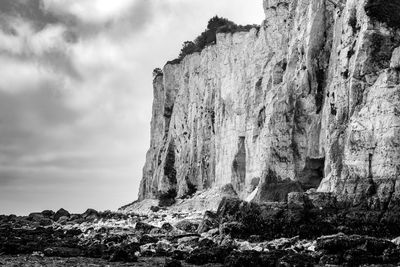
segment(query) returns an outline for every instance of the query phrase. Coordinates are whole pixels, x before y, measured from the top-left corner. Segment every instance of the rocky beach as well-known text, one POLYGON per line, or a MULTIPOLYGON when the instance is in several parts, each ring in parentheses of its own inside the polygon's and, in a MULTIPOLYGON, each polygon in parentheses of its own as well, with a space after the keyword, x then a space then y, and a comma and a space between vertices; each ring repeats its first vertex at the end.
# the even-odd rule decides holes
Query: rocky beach
POLYGON ((400 217, 398 211, 389 209, 383 212, 360 206, 344 206, 329 194, 313 192, 289 194, 288 203, 280 202, 257 204, 243 201, 233 195, 228 196, 229 189, 221 188, 221 195, 225 195, 216 209, 200 211, 193 209, 204 203, 205 197, 211 197, 206 193, 197 193, 190 199, 181 200, 172 207, 159 207, 156 201, 134 203, 121 209, 117 212, 89 210, 82 214, 70 214, 65 210, 39 212, 21 217, 11 215, 0 217, 0 264, 7 266, 168 266, 328 266, 398 266, 400 262, 400 217))

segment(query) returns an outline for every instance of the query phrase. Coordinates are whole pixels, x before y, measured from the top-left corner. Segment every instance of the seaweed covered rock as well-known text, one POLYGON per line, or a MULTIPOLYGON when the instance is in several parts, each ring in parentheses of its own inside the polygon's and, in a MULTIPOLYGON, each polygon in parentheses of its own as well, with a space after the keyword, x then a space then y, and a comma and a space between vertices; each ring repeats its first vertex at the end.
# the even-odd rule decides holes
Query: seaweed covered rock
POLYGON ((220 233, 235 237, 248 239, 251 235, 257 235, 264 240, 268 240, 283 237, 315 238, 324 235, 335 234, 341 232, 348 234, 353 234, 368 235, 380 237, 394 237, 400 235, 400 214, 398 210, 394 209, 378 210, 372 209, 367 206, 352 206, 351 203, 343 202, 339 202, 328 193, 313 193, 296 195, 296 200, 299 195, 301 200, 292 201, 290 205, 283 203, 268 203, 260 204, 248 202, 230 198, 225 198, 221 202, 217 212, 218 221, 220 226, 220 233))
POLYGON ((357 266, 364 264, 399 264, 400 257, 394 253, 399 250, 396 245, 388 240, 366 236, 337 234, 335 235, 322 237, 318 239, 316 249, 324 255, 320 260, 320 264, 331 264, 357 266))

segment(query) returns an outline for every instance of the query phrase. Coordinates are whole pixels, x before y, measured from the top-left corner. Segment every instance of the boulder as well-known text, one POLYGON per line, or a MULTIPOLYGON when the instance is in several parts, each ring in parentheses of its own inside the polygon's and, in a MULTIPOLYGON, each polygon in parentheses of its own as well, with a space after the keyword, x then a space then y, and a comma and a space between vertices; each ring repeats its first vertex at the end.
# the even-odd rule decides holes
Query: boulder
POLYGON ((337 200, 335 195, 331 193, 321 192, 312 191, 308 191, 305 196, 307 201, 310 203, 311 207, 315 208, 324 209, 332 209, 337 208, 337 200))
POLYGON ((322 250, 326 251, 331 254, 342 251, 357 248, 361 248, 367 251, 372 254, 378 255, 383 253, 387 249, 392 249, 396 248, 396 245, 389 241, 385 239, 376 238, 372 237, 356 235, 347 235, 341 233, 334 235, 321 237, 317 239, 317 250, 322 250))
POLYGON ((168 231, 163 230, 165 229, 157 228, 153 228, 150 232, 149 234, 152 235, 159 235, 164 234, 168 231))
POLYGON ((199 223, 193 221, 187 220, 183 220, 179 222, 175 225, 176 228, 186 232, 193 233, 195 233, 197 230, 199 226, 199 223))
POLYGON ((69 219, 70 218, 66 216, 62 216, 56 221, 60 224, 66 224, 69 219))
POLYGON ((29 219, 33 221, 37 221, 37 222, 43 219, 44 217, 42 213, 30 213, 28 216, 29 219))
POLYGON ((53 222, 49 217, 45 217, 42 213, 31 213, 30 215, 29 213, 28 219, 39 224, 41 226, 48 226, 53 224, 53 222))
POLYGON ((177 241, 178 245, 188 246, 192 246, 193 247, 197 246, 197 245, 199 241, 199 237, 193 236, 186 236, 188 237, 183 237, 178 239, 177 241))
POLYGON ((171 252, 173 250, 173 246, 172 245, 169 241, 165 240, 161 240, 156 243, 156 250, 158 253, 163 252, 161 253, 167 252, 171 252))
POLYGON ((45 210, 41 212, 44 217, 49 218, 53 218, 53 217, 55 214, 55 212, 51 210, 45 210))
POLYGON ((49 226, 53 224, 53 220, 52 220, 49 218, 44 218, 40 220, 39 223, 40 226, 49 226))
POLYGON ((164 223, 161 227, 161 229, 167 231, 165 232, 169 232, 173 230, 175 228, 169 223, 164 223))
POLYGON ((61 217, 65 217, 69 218, 70 217, 70 213, 66 210, 62 208, 60 209, 55 213, 53 219, 55 220, 53 221, 58 221, 61 217))
POLYGON ((160 209, 160 207, 158 206, 151 206, 150 209, 152 212, 158 212, 160 209))
POLYGON ((141 236, 139 240, 140 245, 146 245, 144 244, 154 243, 158 242, 159 239, 157 237, 150 235, 144 234, 146 235, 141 236))
POLYGON ((92 219, 97 219, 99 216, 99 212, 97 210, 93 209, 90 209, 90 208, 86 210, 82 215, 82 217, 89 220, 92 219))
POLYGON ((325 255, 320 260, 320 264, 335 264, 357 266, 364 264, 397 264, 400 258, 398 252, 397 246, 388 240, 366 236, 354 235, 346 235, 341 233, 334 235, 321 237, 317 239, 316 250, 325 255))
POLYGON ((206 211, 200 224, 197 230, 198 233, 202 233, 207 232, 210 230, 218 227, 219 223, 217 214, 211 211, 206 211))
POLYGON ((289 192, 288 195, 287 201, 289 208, 297 208, 304 209, 306 206, 307 198, 304 192, 289 192))
POLYGON ((189 254, 189 252, 177 249, 175 250, 171 253, 171 258, 175 259, 180 261, 186 259, 189 254))
POLYGON ((136 231, 141 233, 144 234, 149 234, 153 229, 158 228, 154 226, 143 222, 137 222, 135 228, 136 231))
POLYGON ((233 249, 229 247, 225 247, 219 246, 221 247, 211 247, 213 248, 205 247, 197 248, 195 249, 187 256, 186 261, 188 263, 198 265, 203 265, 209 263, 220 263, 220 264, 224 263, 225 258, 229 255, 232 250, 233 249))
POLYGON ((244 236, 246 232, 246 227, 243 223, 237 222, 229 222, 221 224, 219 230, 220 234, 225 235, 230 235, 233 237, 237 237, 239 238, 244 236))

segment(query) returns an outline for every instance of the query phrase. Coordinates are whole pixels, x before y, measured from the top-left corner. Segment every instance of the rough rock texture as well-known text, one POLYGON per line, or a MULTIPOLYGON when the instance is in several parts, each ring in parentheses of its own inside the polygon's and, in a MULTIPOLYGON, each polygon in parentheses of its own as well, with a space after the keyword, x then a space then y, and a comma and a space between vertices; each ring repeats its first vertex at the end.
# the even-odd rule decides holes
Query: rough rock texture
POLYGON ((140 201, 175 189, 178 198, 200 190, 231 183, 241 198, 260 202, 286 200, 288 192, 300 192, 313 188, 339 195, 339 199, 357 204, 367 199, 372 206, 385 209, 400 197, 400 87, 399 56, 400 32, 368 16, 365 10, 366 1, 288 0, 263 0, 266 17, 259 30, 229 34, 218 34, 216 44, 205 48, 202 52, 186 56, 180 64, 166 64, 162 74, 154 78, 154 98, 151 128, 151 146, 148 152, 139 194, 140 201))

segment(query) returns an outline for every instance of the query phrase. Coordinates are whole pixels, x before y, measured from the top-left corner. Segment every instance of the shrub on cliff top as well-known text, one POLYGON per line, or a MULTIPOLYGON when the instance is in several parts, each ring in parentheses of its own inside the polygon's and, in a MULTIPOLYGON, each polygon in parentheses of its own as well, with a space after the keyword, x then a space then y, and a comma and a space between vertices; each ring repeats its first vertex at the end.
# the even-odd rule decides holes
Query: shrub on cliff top
POLYGON ((390 27, 397 28, 395 29, 400 29, 400 0, 368 0, 366 7, 365 5, 365 10, 368 16, 373 20, 385 23, 390 27))
POLYGON ((199 51, 199 49, 197 45, 194 42, 190 41, 185 41, 182 46, 181 52, 180 53, 179 58, 182 59, 187 55, 192 54, 199 51))
POLYGON ((182 46, 180 54, 178 58, 167 62, 167 64, 179 64, 184 57, 188 55, 192 54, 196 52, 200 52, 207 46, 212 45, 216 43, 216 33, 231 33, 249 31, 253 28, 259 29, 259 25, 245 25, 247 26, 238 25, 231 21, 225 18, 215 16, 209 20, 207 25, 207 29, 203 32, 193 41, 185 41, 182 46))

